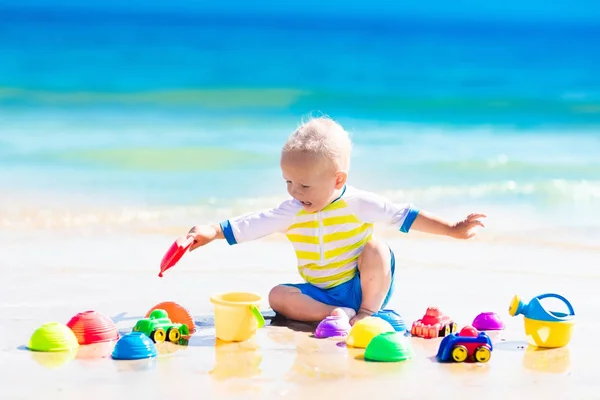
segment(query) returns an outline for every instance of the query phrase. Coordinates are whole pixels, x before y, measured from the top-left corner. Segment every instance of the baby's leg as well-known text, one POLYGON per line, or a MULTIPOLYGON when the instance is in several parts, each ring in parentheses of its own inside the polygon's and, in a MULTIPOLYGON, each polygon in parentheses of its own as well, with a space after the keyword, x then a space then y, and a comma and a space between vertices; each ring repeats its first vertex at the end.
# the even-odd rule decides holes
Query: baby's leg
POLYGON ((269 294, 269 303, 272 309, 286 317, 297 321, 312 322, 318 322, 322 320, 326 317, 333 314, 344 314, 351 318, 354 316, 354 310, 346 308, 341 308, 323 303, 303 293, 299 288, 294 286, 278 285, 271 290, 269 294))
POLYGON ((353 323, 380 310, 390 287, 392 277, 391 268, 391 256, 389 247, 384 243, 373 239, 366 243, 358 260, 358 267, 360 274, 360 279, 362 294, 362 302, 357 314, 353 319, 353 323))

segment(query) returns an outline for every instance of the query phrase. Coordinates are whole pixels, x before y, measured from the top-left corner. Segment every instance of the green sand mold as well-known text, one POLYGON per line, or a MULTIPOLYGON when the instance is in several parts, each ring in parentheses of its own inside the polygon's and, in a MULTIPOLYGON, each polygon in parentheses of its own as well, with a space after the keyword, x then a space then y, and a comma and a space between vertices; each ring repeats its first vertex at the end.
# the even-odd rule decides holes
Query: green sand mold
POLYGON ((76 349, 79 345, 76 336, 69 327, 58 322, 49 322, 38 328, 32 335, 29 342, 28 347, 30 350, 44 352, 51 352, 66 351, 76 349))
POLYGON ((371 361, 388 362, 397 362, 406 360, 412 358, 412 347, 403 332, 385 332, 374 337, 366 348, 364 356, 365 360, 371 361))

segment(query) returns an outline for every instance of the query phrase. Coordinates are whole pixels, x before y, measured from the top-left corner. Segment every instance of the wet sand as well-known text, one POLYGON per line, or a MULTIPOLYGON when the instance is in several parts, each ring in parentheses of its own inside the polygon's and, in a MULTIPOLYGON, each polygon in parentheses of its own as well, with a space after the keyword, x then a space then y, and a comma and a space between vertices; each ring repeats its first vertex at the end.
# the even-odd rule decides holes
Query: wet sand
POLYGON ((374 395, 394 399, 433 399, 463 396, 489 398, 600 399, 600 382, 595 364, 597 351, 591 342, 600 328, 596 315, 600 306, 598 261, 600 250, 496 243, 480 239, 469 243, 438 239, 416 240, 401 238, 389 242, 399 258, 395 294, 390 305, 410 323, 421 316, 428 305, 436 305, 463 325, 470 323, 478 312, 495 311, 505 320, 508 329, 491 334, 495 347, 488 364, 440 364, 434 359, 440 341, 411 338, 415 358, 401 363, 375 363, 362 360, 364 350, 347 348, 334 339, 314 339, 303 324, 263 327, 252 340, 241 343, 224 343, 215 340, 209 296, 216 292, 234 290, 254 291, 264 296, 262 308, 268 309, 266 296, 271 285, 298 280, 289 246, 276 240, 265 240, 228 249, 222 242, 188 255, 161 279, 157 277, 158 262, 173 238, 155 235, 69 236, 61 232, 50 236, 40 232, 40 236, 4 236, 0 252, 3 276, 0 282, 0 363, 2 370, 1 399, 150 398, 266 398, 367 398, 374 395), (116 361, 108 357, 113 344, 83 346, 74 354, 35 353, 24 349, 33 330, 42 324, 54 320, 65 323, 77 312, 93 309, 113 318, 122 332, 127 332, 153 305, 166 300, 177 301, 190 309, 199 327, 186 347, 162 343, 157 360, 116 361), (544 292, 559 292, 571 301, 579 318, 571 345, 560 349, 542 350, 526 345, 522 317, 510 317, 507 311, 512 296, 518 293, 525 301, 544 292))

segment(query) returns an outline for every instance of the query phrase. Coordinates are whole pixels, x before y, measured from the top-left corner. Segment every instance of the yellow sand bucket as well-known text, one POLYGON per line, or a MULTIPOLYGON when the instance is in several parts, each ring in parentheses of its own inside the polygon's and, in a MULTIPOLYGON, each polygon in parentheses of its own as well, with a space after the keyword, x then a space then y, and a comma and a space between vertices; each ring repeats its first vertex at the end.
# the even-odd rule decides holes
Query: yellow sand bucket
POLYGON ((574 320, 557 322, 555 321, 543 321, 524 318, 525 333, 526 333, 528 342, 533 345, 546 348, 556 348, 565 346, 570 342, 574 325, 574 320))
POLYGON ((255 333, 257 328, 264 326, 265 321, 258 308, 262 297, 254 293, 238 292, 229 292, 213 295, 210 299, 214 306, 214 313, 216 337, 221 340, 231 342, 243 341, 252 337, 255 333))

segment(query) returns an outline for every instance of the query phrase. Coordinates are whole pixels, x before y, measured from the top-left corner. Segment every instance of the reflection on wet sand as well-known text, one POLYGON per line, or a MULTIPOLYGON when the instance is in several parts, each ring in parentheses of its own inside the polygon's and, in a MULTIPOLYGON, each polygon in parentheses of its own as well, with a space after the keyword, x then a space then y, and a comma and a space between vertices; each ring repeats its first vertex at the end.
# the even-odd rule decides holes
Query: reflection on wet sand
POLYGON ((234 343, 229 343, 216 339, 214 351, 215 363, 213 369, 209 372, 214 379, 219 380, 226 380, 232 378, 249 378, 261 375, 260 365, 262 361, 262 356, 259 345, 252 339, 244 342, 234 343))
POLYGON ((339 379, 347 376, 349 372, 349 357, 346 349, 336 345, 336 339, 326 339, 324 340, 312 338, 307 335, 297 335, 295 343, 295 356, 293 364, 290 370, 285 374, 285 379, 292 382, 301 383, 307 380, 315 380, 313 379, 326 380, 339 379))
POLYGON ((42 352, 26 350, 31 354, 31 358, 39 365, 49 369, 58 368, 65 365, 71 361, 76 360, 83 363, 104 358, 109 357, 115 345, 116 341, 109 341, 88 345, 81 345, 76 349, 70 351, 52 352, 42 352))
POLYGON ((364 349, 347 347, 342 339, 331 338, 327 339, 317 339, 308 335, 296 335, 295 350, 295 358, 292 366, 285 376, 285 380, 300 384, 309 382, 354 379, 365 379, 373 377, 384 377, 388 374, 397 374, 406 369, 407 362, 391 363, 385 363, 373 362, 364 360, 364 349))
POLYGON ((549 349, 544 349, 529 345, 524 352, 523 361, 523 365, 526 369, 539 372, 552 373, 568 373, 571 367, 571 360, 570 351, 568 347, 549 349))
POLYGON ((189 343, 188 339, 181 339, 178 343, 164 342, 156 344, 157 352, 159 356, 166 356, 171 355, 177 352, 182 352, 188 350, 188 343, 189 343))
POLYGON ((435 355, 436 355, 439 348, 440 343, 442 339, 438 338, 430 338, 428 339, 416 337, 409 337, 414 351, 418 352, 425 355, 427 357, 435 359, 435 355))
POLYGON ((79 346, 77 353, 76 359, 80 361, 85 360, 94 360, 103 358, 110 357, 116 343, 116 341, 108 341, 105 342, 79 346))
POLYGON ((122 372, 143 371, 151 370, 155 368, 157 363, 157 357, 152 357, 154 358, 150 358, 135 360, 114 360, 114 365, 118 372, 122 372))
MULTIPOLYGON (((111 358, 111 354, 117 341, 104 342, 87 345, 81 345, 76 349, 71 351, 51 352, 40 352, 27 350, 30 354, 32 359, 40 366, 51 369, 62 367, 71 361, 76 360, 80 363, 92 365, 98 361, 107 358, 111 358)), ((151 358, 152 359, 132 360, 111 360, 117 367, 119 371, 136 370, 145 370, 153 368, 157 364, 157 359, 151 358)), ((187 348, 187 340, 183 340, 178 344, 166 342, 157 344, 158 358, 163 364, 171 358, 169 356, 177 352, 185 351, 187 348)))
POLYGON ((44 352, 32 351, 28 350, 32 359, 37 364, 45 368, 52 369, 60 368, 76 358, 77 353, 77 349, 68 351, 52 352, 44 352))

